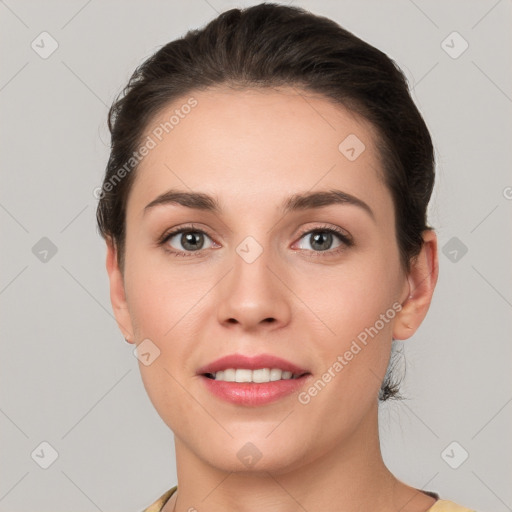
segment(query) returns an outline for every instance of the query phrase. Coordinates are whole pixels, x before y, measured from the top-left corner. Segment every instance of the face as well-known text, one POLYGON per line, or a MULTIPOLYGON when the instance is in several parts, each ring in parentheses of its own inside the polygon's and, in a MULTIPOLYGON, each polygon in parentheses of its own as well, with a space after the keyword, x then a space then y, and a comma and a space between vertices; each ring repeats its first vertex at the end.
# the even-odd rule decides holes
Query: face
MULTIPOLYGON (((367 122, 327 99, 291 89, 243 90, 216 89, 191 94, 197 103, 193 108, 180 110, 190 97, 173 103, 155 117, 144 136, 157 142, 140 164, 127 202, 125 268, 122 280, 110 247, 111 296, 119 323, 148 354, 138 362, 145 388, 158 413, 183 445, 200 460, 227 471, 248 469, 242 454, 260 453, 257 470, 286 471, 348 442, 376 418, 378 392, 388 364, 392 337, 403 338, 396 325, 413 321, 405 320, 401 304, 411 297, 411 278, 402 271, 396 238, 393 200, 382 179, 383 170, 375 146, 376 133, 367 122), (249 356, 269 355, 281 358, 308 372, 295 382, 279 381, 268 384, 221 384, 197 372, 221 357, 234 354, 249 356), (245 386, 264 386, 269 395, 256 390, 252 401, 240 402, 212 391, 223 389, 230 396, 245 386), (195 201, 160 197, 169 191, 210 195, 212 200, 195 201), (178 109, 182 114, 167 135, 161 127, 178 109), (339 190, 330 196, 297 200, 298 196, 339 190)), ((265 361, 257 368, 280 366, 265 361)))

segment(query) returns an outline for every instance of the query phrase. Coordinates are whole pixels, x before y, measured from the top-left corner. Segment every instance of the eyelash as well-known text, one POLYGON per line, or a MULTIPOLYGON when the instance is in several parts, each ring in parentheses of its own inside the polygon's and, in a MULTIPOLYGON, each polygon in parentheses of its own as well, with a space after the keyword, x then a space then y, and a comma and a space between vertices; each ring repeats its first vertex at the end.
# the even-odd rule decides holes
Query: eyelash
MULTIPOLYGON (((313 253, 312 257, 326 257, 338 255, 348 247, 354 246, 353 240, 345 232, 340 229, 329 226, 320 226, 307 230, 301 233, 299 237, 300 241, 305 235, 320 232, 335 234, 343 244, 333 250, 319 251, 310 251, 306 249, 301 250, 313 253)), ((210 238, 212 238, 208 233, 201 229, 197 228, 191 224, 164 234, 157 242, 158 246, 163 246, 165 251, 171 255, 177 257, 201 257, 203 250, 188 252, 172 250, 168 248, 167 243, 171 238, 178 234, 190 232, 195 233, 200 233, 204 234, 210 238)))

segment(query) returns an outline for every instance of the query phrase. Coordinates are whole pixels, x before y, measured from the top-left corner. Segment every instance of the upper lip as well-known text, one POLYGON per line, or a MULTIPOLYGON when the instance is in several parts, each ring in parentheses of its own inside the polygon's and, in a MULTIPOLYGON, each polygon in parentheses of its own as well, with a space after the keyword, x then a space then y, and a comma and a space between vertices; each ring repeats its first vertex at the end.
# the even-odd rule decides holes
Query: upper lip
POLYGON ((278 368, 286 371, 290 371, 295 375, 301 375, 309 371, 302 368, 284 359, 268 354, 261 354, 254 356, 247 356, 240 354, 232 354, 220 358, 198 369, 196 374, 206 374, 224 370, 229 368, 240 369, 250 369, 252 370, 264 368, 278 368))

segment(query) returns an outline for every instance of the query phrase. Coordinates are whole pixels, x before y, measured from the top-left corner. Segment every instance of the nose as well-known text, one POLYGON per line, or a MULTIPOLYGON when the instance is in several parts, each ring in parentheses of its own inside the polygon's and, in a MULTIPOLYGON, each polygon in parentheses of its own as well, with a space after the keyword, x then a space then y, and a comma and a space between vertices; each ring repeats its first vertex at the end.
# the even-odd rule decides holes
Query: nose
POLYGON ((269 330, 278 329, 289 323, 291 316, 291 306, 290 301, 293 295, 285 284, 287 280, 283 267, 276 258, 272 258, 270 250, 265 249, 253 260, 254 255, 247 257, 249 252, 257 249, 251 245, 240 248, 233 256, 231 272, 220 282, 219 291, 218 321, 231 329, 235 324, 245 331, 252 331, 263 328, 269 330), (249 251, 244 253, 243 249, 248 247, 249 251))

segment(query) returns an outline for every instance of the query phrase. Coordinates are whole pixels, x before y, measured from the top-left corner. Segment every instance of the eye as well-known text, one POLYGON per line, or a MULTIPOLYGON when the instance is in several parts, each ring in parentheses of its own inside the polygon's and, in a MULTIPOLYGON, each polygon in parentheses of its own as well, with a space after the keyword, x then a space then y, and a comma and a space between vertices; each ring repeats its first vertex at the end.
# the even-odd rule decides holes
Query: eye
POLYGON ((159 242, 159 244, 164 246, 166 250, 176 256, 196 256, 196 254, 188 254, 191 253, 200 252, 204 249, 211 248, 211 244, 209 247, 207 241, 208 240, 212 241, 208 234, 202 230, 190 227, 183 227, 165 234, 159 242))
POLYGON ((352 240, 348 234, 338 228, 328 227, 320 227, 307 231, 301 236, 301 240, 304 240, 299 248, 306 250, 310 250, 316 253, 328 252, 330 254, 336 254, 348 247, 353 245, 352 240), (336 243, 338 240, 338 244, 333 247, 333 243, 336 243))
MULTIPOLYGON (((163 246, 166 251, 174 256, 180 256, 187 257, 204 255, 204 250, 215 246, 219 247, 205 231, 192 226, 185 226, 164 234, 158 242, 158 244, 163 246), (207 244, 209 239, 210 245, 207 244)), ((339 228, 327 226, 321 226, 314 229, 304 232, 299 239, 305 241, 299 244, 299 249, 311 252, 315 256, 323 256, 336 255, 348 247, 353 245, 352 237, 339 228), (337 241, 337 245, 333 246, 337 241)))

